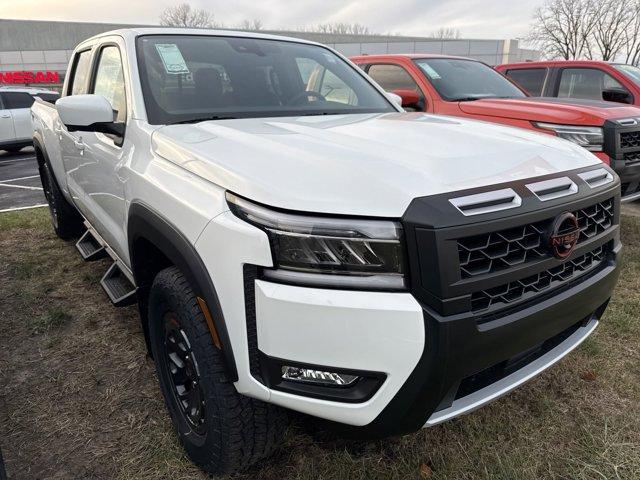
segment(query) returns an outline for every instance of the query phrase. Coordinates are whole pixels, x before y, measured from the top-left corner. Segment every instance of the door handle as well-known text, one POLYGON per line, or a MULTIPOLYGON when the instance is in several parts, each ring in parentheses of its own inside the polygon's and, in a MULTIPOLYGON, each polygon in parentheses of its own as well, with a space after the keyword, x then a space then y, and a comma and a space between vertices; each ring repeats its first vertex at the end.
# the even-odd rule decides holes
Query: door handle
POLYGON ((75 140, 74 142, 74 146, 79 150, 83 151, 85 149, 85 145, 83 141, 81 140, 75 140))
POLYGON ((2 118, 11 118, 11 116, 7 114, 4 114, 0 116, 2 118))

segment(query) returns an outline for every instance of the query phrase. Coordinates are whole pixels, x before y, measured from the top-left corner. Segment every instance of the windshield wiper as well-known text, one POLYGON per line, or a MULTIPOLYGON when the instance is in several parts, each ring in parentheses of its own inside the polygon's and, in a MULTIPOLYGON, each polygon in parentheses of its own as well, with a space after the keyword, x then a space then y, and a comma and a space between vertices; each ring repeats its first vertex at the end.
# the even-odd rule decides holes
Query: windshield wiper
POLYGON ((478 96, 468 96, 466 97, 462 97, 454 98, 453 101, 463 102, 472 101, 489 98, 490 97, 478 96))
POLYGON ((211 115, 213 116, 200 117, 189 119, 173 122, 169 125, 183 124, 198 123, 206 121, 217 120, 223 120, 234 119, 238 118, 233 116, 219 115, 211 115))
POLYGON ((485 99, 502 99, 515 98, 511 96, 486 95, 479 95, 477 96, 468 96, 456 98, 453 99, 453 101, 464 102, 469 101, 473 101, 485 99))

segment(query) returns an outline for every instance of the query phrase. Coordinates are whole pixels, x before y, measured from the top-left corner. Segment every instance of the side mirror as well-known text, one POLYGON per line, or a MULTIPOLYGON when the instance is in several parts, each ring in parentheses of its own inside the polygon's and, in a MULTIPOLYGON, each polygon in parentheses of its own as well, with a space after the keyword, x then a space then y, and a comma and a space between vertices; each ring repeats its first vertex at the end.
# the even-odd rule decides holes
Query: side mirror
POLYGON ((401 107, 407 107, 422 110, 421 99, 420 93, 414 90, 404 89, 395 89, 392 93, 401 98, 401 107))
POLYGON ((69 131, 78 131, 97 132, 115 136, 114 143, 118 146, 122 145, 125 129, 123 123, 114 123, 115 113, 109 101, 104 96, 93 94, 85 94, 83 95, 74 95, 61 98, 56 101, 55 106, 58 112, 61 122, 66 126, 69 131))
POLYGON ((398 95, 392 92, 385 92, 387 96, 396 106, 401 107, 402 107, 402 98, 398 95))
POLYGON ((94 125, 112 123, 114 122, 114 113, 111 105, 107 99, 100 95, 91 94, 89 95, 74 95, 61 98, 56 101, 55 105, 62 123, 70 130, 95 131, 95 129, 91 129, 94 125))
POLYGON ((631 94, 627 91, 623 89, 607 89, 602 91, 603 100, 608 101, 629 104, 633 104, 633 98, 631 94))

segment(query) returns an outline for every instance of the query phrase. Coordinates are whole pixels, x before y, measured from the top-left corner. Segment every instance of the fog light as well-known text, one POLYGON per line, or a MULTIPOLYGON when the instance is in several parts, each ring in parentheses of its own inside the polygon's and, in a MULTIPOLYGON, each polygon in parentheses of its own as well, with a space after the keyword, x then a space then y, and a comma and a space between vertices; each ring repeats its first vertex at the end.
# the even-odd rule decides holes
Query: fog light
POLYGON ((360 377, 354 375, 309 369, 291 366, 282 366, 282 378, 288 380, 297 382, 321 385, 348 386, 356 382, 360 377))

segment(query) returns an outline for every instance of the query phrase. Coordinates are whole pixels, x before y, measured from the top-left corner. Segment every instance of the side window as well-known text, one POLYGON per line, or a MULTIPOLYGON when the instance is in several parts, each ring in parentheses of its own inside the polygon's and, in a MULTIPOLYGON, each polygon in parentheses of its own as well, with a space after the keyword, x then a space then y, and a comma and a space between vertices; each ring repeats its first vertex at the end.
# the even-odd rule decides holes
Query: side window
POLYGON ((9 109, 27 109, 31 107, 35 100, 32 96, 27 93, 19 92, 5 92, 2 94, 3 98, 4 108, 9 109))
POLYGON ((358 98, 354 91, 342 80, 330 70, 314 60, 307 58, 296 58, 296 62, 301 80, 306 86, 306 90, 319 93, 323 96, 326 101, 358 106, 358 98))
POLYGON ((68 89, 69 95, 86 94, 86 87, 90 64, 91 54, 91 50, 86 50, 77 54, 74 60, 71 79, 70 77, 70 84, 68 89))
POLYGON ((370 66, 368 73, 385 91, 402 90, 411 90, 419 92, 420 91, 418 86, 409 73, 402 66, 387 64, 379 64, 370 66))
POLYGON ((529 94, 535 97, 541 96, 542 94, 547 72, 547 68, 528 68, 524 69, 517 69, 507 70, 505 74, 506 76, 517 84, 529 94))
POLYGON ((357 105, 357 98, 353 90, 332 72, 330 70, 326 69, 320 84, 319 93, 328 101, 336 102, 351 105, 357 105))
POLYGON ((575 98, 601 100, 618 101, 629 103, 631 95, 625 87, 608 74, 598 69, 586 68, 568 68, 562 70, 558 94, 558 98, 575 98))
POLYGON ((100 52, 98 60, 92 93, 104 96, 110 102, 115 114, 115 121, 123 124, 126 120, 126 97, 123 67, 119 50, 116 46, 106 46, 100 52))

